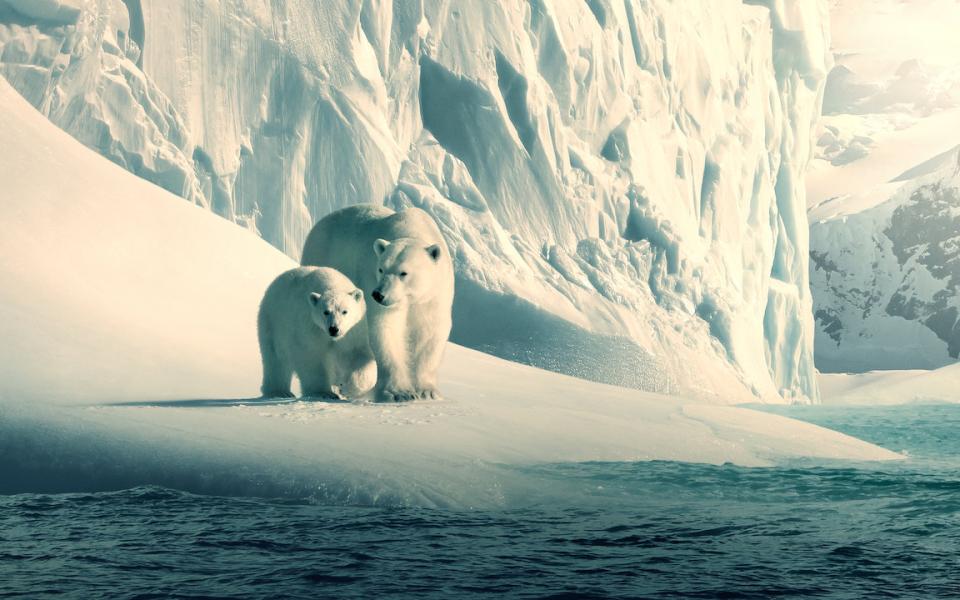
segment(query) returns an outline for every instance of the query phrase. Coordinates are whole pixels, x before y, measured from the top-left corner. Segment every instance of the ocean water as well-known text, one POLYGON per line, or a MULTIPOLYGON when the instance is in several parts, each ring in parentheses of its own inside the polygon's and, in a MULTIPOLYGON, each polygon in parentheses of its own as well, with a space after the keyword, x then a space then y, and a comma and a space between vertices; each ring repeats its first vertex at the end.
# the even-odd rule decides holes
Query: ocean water
POLYGON ((329 505, 308 497, 267 498, 200 496, 169 489, 146 487, 104 493, 0 496, 0 597, 151 598, 346 598, 350 597, 683 598, 931 598, 960 597, 960 406, 907 406, 875 408, 781 407, 765 409, 837 429, 907 454, 908 461, 880 464, 792 464, 769 468, 694 465, 664 462, 567 464, 500 468, 543 492, 495 509, 430 509, 414 506, 329 505))

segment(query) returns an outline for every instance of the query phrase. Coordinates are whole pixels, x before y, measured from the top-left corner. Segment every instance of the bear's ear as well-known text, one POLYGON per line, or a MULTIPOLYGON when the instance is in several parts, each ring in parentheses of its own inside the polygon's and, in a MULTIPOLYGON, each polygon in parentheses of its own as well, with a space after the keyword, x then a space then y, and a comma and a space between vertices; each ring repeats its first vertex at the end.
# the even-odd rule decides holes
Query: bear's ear
POLYGON ((386 240, 382 239, 377 239, 374 243, 374 249, 375 253, 379 256, 383 254, 383 253, 387 248, 390 244, 390 242, 386 240))
POLYGON ((311 305, 316 306, 319 302, 321 298, 321 294, 314 292, 310 294, 309 298, 311 305))
POLYGON ((433 244, 435 245, 430 246, 426 249, 433 261, 438 261, 441 255, 441 247, 437 244, 433 244))
POLYGON ((363 294, 362 290, 358 289, 355 289, 352 293, 353 298, 357 302, 361 302, 363 299, 363 294))

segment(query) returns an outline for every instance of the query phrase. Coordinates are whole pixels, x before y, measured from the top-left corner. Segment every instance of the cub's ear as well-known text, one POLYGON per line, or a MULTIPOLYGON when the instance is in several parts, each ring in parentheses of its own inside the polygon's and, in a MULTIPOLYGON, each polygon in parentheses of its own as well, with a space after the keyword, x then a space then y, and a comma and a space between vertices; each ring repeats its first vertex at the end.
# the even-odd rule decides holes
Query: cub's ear
POLYGON ((437 243, 426 248, 427 252, 434 261, 438 261, 441 255, 441 248, 437 243))
POLYGON ((390 243, 389 241, 382 239, 377 239, 374 243, 374 251, 378 256, 382 255, 385 250, 389 247, 390 243))
POLYGON ((361 302, 363 299, 363 294, 362 290, 358 289, 355 289, 352 293, 353 299, 357 302, 361 302))
POLYGON ((309 295, 309 298, 311 305, 316 306, 319 302, 321 298, 321 294, 314 292, 309 295))

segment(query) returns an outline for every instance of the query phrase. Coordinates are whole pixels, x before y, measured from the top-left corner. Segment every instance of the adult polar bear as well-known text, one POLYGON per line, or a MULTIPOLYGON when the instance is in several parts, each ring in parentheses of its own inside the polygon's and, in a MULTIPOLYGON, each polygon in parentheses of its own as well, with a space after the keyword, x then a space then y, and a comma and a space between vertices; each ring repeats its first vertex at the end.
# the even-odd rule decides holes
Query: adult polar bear
POLYGON ((448 249, 435 222, 422 209, 410 208, 397 212, 381 206, 353 205, 331 213, 317 223, 306 238, 301 264, 334 268, 353 280, 373 301, 367 301, 367 321, 370 346, 377 363, 376 402, 396 402, 439 397, 437 374, 452 324, 452 305, 454 293, 454 271, 448 249))

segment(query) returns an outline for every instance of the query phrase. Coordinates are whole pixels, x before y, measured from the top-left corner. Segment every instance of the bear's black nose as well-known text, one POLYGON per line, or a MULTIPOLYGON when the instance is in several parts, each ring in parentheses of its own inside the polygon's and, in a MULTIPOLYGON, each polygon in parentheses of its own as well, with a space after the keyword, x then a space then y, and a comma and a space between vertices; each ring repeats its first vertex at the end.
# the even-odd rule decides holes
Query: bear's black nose
POLYGON ((384 297, 380 291, 378 290, 374 290, 371 295, 378 303, 382 303, 384 297))
POLYGON ((330 335, 334 337, 338 336, 340 332, 339 328, 335 326, 331 326, 328 331, 330 335))

